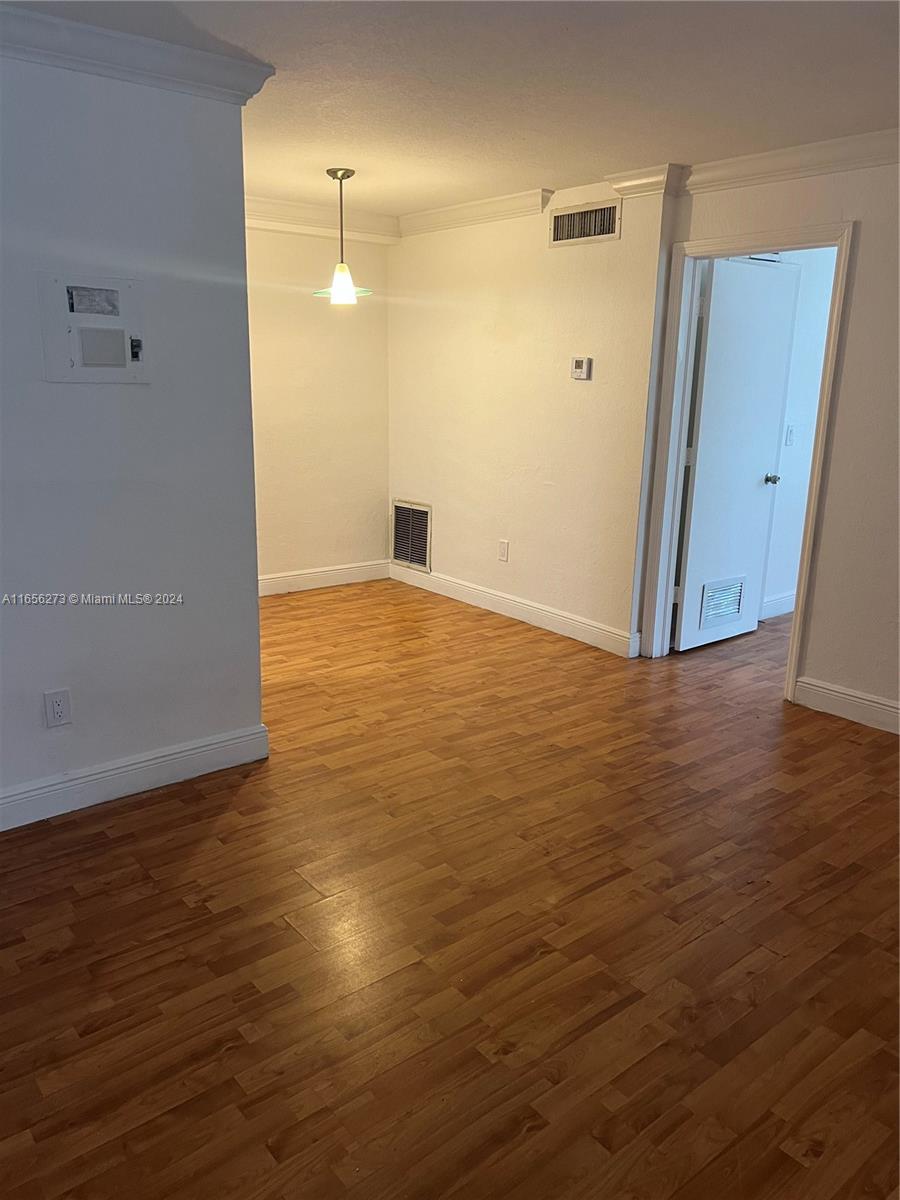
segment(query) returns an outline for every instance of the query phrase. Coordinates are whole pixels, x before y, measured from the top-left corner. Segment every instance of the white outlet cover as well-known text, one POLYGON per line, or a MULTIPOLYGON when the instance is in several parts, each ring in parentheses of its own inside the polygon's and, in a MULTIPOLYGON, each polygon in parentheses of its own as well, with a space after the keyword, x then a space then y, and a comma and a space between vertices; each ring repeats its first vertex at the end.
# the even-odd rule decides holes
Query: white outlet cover
POLYGON ((51 728, 71 724, 71 697, 68 689, 44 692, 43 694, 46 724, 51 728))

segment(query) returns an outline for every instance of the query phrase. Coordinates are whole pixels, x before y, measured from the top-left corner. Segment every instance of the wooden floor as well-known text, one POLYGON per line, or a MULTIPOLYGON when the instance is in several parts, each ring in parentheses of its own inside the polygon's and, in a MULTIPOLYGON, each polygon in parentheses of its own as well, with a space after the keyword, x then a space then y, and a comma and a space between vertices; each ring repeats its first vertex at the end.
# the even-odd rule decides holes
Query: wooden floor
POLYGON ((272 739, 272 759, 0 836, 0 1192, 9 1200, 229 1200, 499 1200, 855 1200, 896 1196, 897 739, 780 701, 788 626, 782 618, 747 638, 655 662, 621 660, 563 638, 388 581, 263 600, 265 712, 272 739))

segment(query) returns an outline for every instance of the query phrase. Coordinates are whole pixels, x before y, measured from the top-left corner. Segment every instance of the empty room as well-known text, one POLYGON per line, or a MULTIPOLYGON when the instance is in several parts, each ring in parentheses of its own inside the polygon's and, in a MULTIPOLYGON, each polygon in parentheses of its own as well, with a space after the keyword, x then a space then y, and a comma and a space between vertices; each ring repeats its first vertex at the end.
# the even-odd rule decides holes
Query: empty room
POLYGON ((898 4, 893 2, 211 0, 0 2, 0 1194, 21 1200, 898 1200, 898 546, 898 4))

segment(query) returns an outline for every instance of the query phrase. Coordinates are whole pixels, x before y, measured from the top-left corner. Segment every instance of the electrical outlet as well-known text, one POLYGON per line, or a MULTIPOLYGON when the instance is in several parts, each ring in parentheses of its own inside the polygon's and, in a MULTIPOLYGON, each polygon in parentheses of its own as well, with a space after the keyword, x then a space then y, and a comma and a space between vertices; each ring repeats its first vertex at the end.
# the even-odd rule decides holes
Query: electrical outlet
POLYGON ((505 539, 501 539, 498 543, 498 559, 502 562, 509 562, 509 541, 505 539))
POLYGON ((71 697, 68 689, 43 693, 46 723, 48 727, 53 727, 71 724, 71 697))

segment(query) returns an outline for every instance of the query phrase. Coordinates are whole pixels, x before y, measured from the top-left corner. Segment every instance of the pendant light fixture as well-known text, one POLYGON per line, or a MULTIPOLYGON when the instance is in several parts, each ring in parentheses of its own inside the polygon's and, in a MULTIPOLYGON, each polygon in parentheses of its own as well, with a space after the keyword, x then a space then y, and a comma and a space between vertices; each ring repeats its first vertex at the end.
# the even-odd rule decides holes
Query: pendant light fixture
POLYGON ((355 170, 348 168, 329 168, 326 173, 339 184, 340 259, 335 268, 331 287, 314 291, 313 295, 319 297, 329 297, 331 305, 356 305, 358 296, 367 296, 372 294, 371 289, 355 287, 349 268, 344 259, 343 183, 355 174, 355 170))

